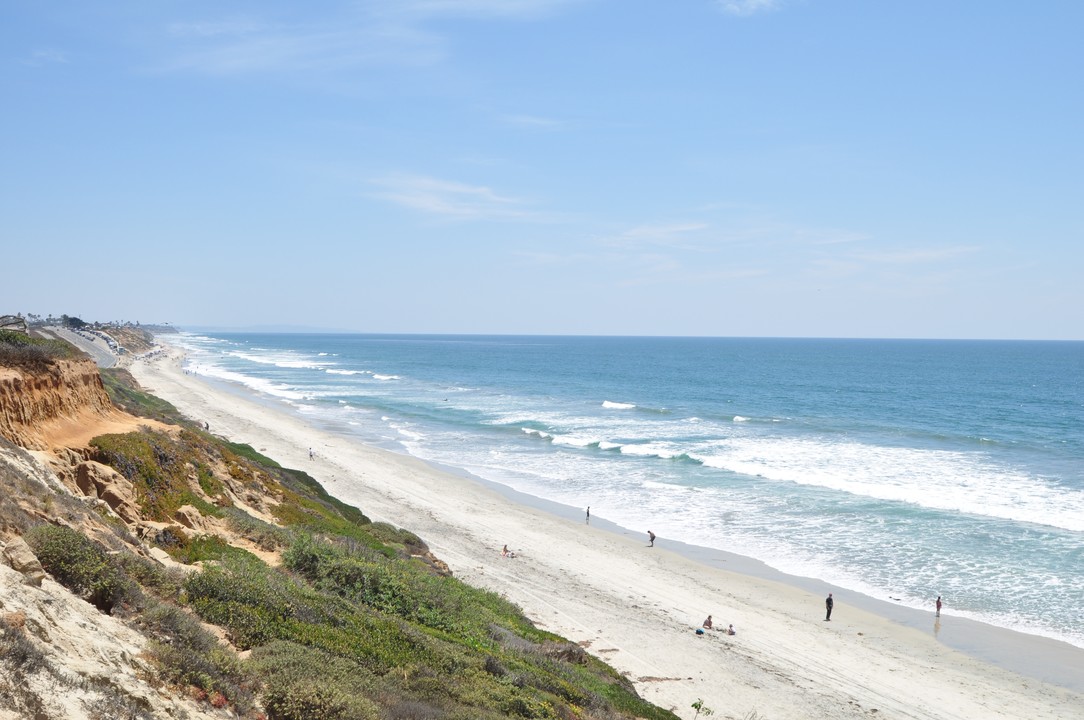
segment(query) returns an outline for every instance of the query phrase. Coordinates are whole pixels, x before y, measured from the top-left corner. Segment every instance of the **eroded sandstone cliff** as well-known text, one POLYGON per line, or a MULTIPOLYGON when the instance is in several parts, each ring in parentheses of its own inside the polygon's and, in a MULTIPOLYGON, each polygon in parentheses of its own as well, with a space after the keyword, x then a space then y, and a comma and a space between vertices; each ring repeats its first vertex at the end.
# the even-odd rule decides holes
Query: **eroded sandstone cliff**
POLYGON ((97 366, 89 359, 57 360, 48 367, 33 371, 9 367, 0 367, 0 434, 19 446, 37 450, 50 450, 50 437, 58 431, 63 432, 77 429, 81 425, 95 424, 115 414, 115 410, 104 388, 97 366))

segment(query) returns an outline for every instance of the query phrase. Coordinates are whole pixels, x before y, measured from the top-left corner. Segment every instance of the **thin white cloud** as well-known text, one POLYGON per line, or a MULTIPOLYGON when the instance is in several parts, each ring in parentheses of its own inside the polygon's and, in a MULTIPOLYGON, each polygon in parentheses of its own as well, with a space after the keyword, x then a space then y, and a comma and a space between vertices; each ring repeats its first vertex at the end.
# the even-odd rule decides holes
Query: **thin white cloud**
POLYGON ((253 19, 247 18, 235 18, 210 21, 178 22, 170 24, 167 29, 170 34, 179 37, 193 37, 200 38, 248 35, 268 30, 267 26, 253 19))
POLYGON ((731 15, 740 16, 749 16, 761 12, 774 10, 778 8, 780 4, 779 0, 718 0, 718 3, 723 10, 731 15))
POLYGON ((383 65, 424 66, 441 62, 446 56, 446 42, 429 21, 448 17, 484 20, 532 20, 580 0, 400 0, 390 3, 385 0, 371 0, 367 2, 342 4, 321 14, 320 20, 302 22, 233 16, 171 23, 165 31, 180 43, 171 61, 164 64, 167 69, 192 71, 218 75, 235 75, 262 72, 310 72, 383 65))
POLYGON ((393 175, 372 180, 372 184, 380 188, 373 196, 413 210, 453 219, 510 219, 527 217, 529 214, 520 200, 498 194, 488 187, 468 184, 425 176, 409 175, 393 175))
POLYGON ((906 249, 894 252, 868 253, 860 253, 853 256, 858 259, 869 262, 894 265, 938 262, 960 256, 977 252, 981 249, 976 246, 952 246, 954 247, 934 248, 906 249))
POLYGON ((309 28, 285 27, 238 26, 197 24, 184 26, 184 30, 193 42, 168 65, 169 69, 195 71, 218 75, 232 75, 262 72, 287 72, 324 71, 369 65, 395 64, 402 65, 426 65, 439 61, 443 56, 443 49, 438 39, 425 33, 401 26, 333 27, 329 25, 309 28))
POLYGON ((547 14, 568 5, 575 4, 584 0, 399 0, 393 3, 388 3, 384 0, 377 0, 377 5, 382 5, 385 13, 399 15, 407 15, 419 18, 448 17, 500 18, 513 19, 533 19, 547 14))
POLYGON ((640 225, 629 229, 615 236, 611 236, 603 239, 601 243, 608 246, 629 248, 647 246, 656 246, 675 247, 694 250, 699 248, 688 242, 689 236, 707 229, 709 225, 699 222, 684 222, 680 223, 640 225))
POLYGON ((25 58, 21 61, 23 65, 34 67, 39 67, 49 65, 64 64, 68 62, 67 54, 62 51, 52 48, 40 48, 32 52, 29 57, 25 58))
POLYGON ((553 130, 561 128, 563 124, 561 121, 549 118, 536 116, 518 114, 520 115, 507 115, 502 117, 502 121, 507 124, 530 128, 546 130, 553 130))

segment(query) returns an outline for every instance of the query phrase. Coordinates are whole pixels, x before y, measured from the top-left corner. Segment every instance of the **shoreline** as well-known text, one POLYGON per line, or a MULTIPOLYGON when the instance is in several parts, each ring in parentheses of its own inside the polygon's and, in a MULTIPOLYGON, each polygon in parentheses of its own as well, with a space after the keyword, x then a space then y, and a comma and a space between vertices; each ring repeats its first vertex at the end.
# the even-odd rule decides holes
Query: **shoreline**
POLYGON ((500 593, 520 605, 538 626, 577 642, 631 678, 644 698, 691 718, 691 703, 700 698, 719 715, 742 718, 751 711, 770 719, 867 717, 874 708, 885 717, 943 718, 1080 717, 1084 712, 1084 649, 945 614, 939 638, 932 636, 933 614, 829 587, 818 580, 784 575, 753 559, 661 539, 648 549, 645 535, 595 517, 587 525, 581 510, 528 495, 458 470, 434 466, 411 456, 369 446, 336 431, 312 426, 303 418, 269 404, 243 388, 218 386, 205 377, 185 375, 177 364, 178 352, 169 349, 165 358, 136 361, 130 369, 147 391, 172 402, 184 415, 210 423, 212 433, 249 444, 283 464, 306 470, 332 493, 370 516, 416 532, 461 580, 500 593), (734 622, 738 636, 692 632, 709 613, 721 627, 734 622), (823 623, 823 596, 831 589, 838 598, 832 624, 823 623), (500 549, 506 541, 517 558, 501 558, 500 549), (308 447, 316 449, 316 460, 308 459, 308 447))
MULTIPOLYGON (((867 611, 905 627, 927 634, 950 649, 959 651, 975 659, 1036 680, 1053 684, 1078 693, 1084 693, 1084 650, 1064 641, 996 626, 974 619, 954 615, 946 608, 939 619, 933 610, 926 611, 846 589, 834 589, 835 598, 840 603, 867 611)), ((776 569, 757 559, 710 547, 700 546, 666 538, 657 538, 656 544, 706 567, 784 584, 813 593, 830 586, 817 578, 792 575, 776 569)), ((454 468, 435 466, 439 470, 464 476, 517 503, 527 505, 573 522, 582 518, 583 512, 570 506, 526 493, 454 468)), ((642 534, 593 514, 590 524, 606 531, 631 538, 640 538, 642 534)))

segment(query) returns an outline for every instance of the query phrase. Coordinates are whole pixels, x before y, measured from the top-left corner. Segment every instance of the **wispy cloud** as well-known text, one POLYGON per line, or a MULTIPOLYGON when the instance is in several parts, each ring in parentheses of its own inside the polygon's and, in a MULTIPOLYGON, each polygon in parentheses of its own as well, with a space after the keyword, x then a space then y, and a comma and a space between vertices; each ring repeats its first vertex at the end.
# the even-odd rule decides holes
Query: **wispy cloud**
POLYGON ((501 118, 504 123, 511 125, 544 130, 555 130, 560 128, 564 125, 561 121, 545 117, 517 114, 519 115, 506 115, 501 118))
POLYGON ((909 264, 934 263, 977 252, 981 249, 976 246, 949 246, 951 247, 906 249, 890 252, 868 253, 858 253, 853 256, 858 259, 873 263, 898 265, 909 264))
POLYGON ((399 0, 393 3, 386 3, 386 0, 378 0, 376 4, 384 6, 384 12, 389 14, 406 15, 422 18, 446 17, 450 16, 484 18, 531 19, 545 15, 562 7, 578 3, 585 0, 399 0))
POLYGON ((539 17, 580 0, 399 0, 390 4, 384 0, 365 0, 357 3, 345 3, 324 11, 316 21, 231 16, 171 23, 167 28, 168 34, 180 44, 165 68, 219 75, 236 75, 263 72, 308 72, 391 65, 418 67, 439 63, 447 57, 447 44, 431 21, 448 18, 461 18, 526 21, 539 17))
POLYGON ((372 184, 380 188, 373 196, 413 210, 452 219, 510 219, 527 217, 531 215, 521 200, 499 194, 488 187, 468 184, 425 176, 409 175, 393 175, 372 180, 372 184))
POLYGON ((644 246, 648 245, 696 249, 695 245, 689 243, 689 236, 709 228, 707 224, 699 222, 683 222, 679 223, 642 225, 633 227, 617 235, 607 237, 603 239, 602 244, 610 246, 623 247, 644 246))
POLYGON ((718 0, 718 4, 727 13, 738 16, 749 16, 761 12, 773 10, 777 9, 781 5, 780 0, 718 0))
POLYGON ((191 37, 200 38, 250 35, 268 30, 266 25, 252 18, 233 18, 210 21, 177 22, 169 24, 168 29, 169 34, 180 37, 191 37))
POLYGON ((37 67, 67 63, 68 59, 66 53, 54 48, 41 48, 34 51, 20 62, 24 65, 32 67, 37 67))
POLYGON ((434 36, 403 26, 374 26, 366 25, 344 26, 322 25, 309 27, 248 25, 224 23, 191 23, 173 26, 171 33, 187 41, 185 46, 166 67, 175 70, 188 70, 217 75, 233 75, 263 72, 291 72, 326 71, 376 65, 427 65, 439 61, 444 55, 442 43, 434 36))

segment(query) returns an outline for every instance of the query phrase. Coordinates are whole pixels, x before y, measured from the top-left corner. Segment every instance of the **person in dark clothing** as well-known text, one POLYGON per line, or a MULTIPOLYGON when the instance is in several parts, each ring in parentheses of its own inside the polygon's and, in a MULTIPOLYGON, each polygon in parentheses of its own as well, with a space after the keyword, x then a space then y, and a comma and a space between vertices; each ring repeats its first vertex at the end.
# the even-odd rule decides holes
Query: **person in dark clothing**
POLYGON ((649 530, 648 532, 649 540, 649 546, 653 547, 656 535, 653 532, 649 530))
POLYGON ((833 597, 832 593, 829 593, 825 601, 826 611, 826 616, 825 621, 830 621, 834 603, 833 597))

